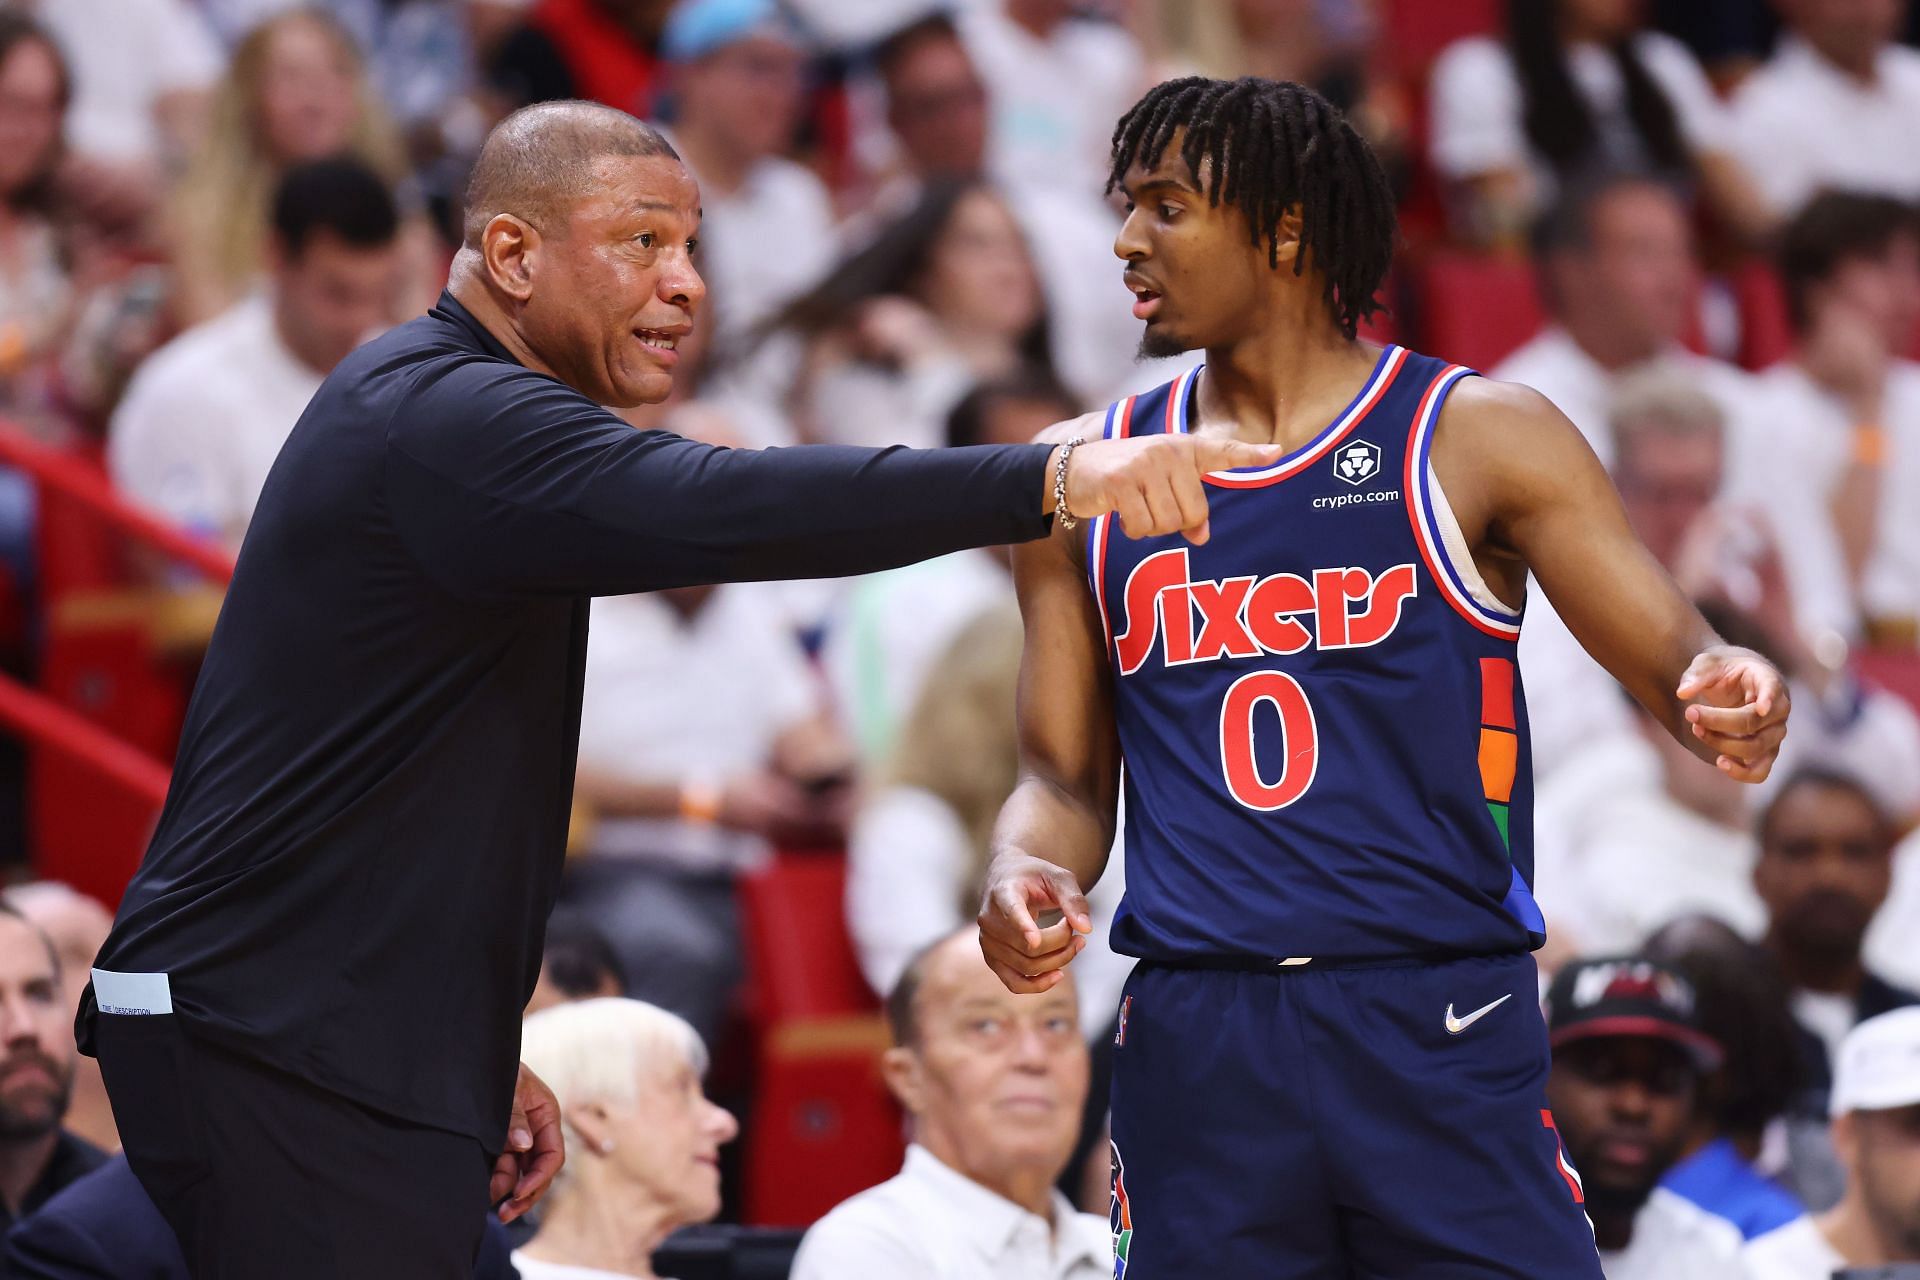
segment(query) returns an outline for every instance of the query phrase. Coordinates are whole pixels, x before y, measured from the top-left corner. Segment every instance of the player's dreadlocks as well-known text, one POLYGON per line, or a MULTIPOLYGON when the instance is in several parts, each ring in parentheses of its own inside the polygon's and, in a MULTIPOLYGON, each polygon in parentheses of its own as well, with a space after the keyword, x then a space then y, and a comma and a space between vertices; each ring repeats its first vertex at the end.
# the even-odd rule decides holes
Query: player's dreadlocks
POLYGON ((1383 308, 1374 298, 1390 263, 1396 234, 1395 204, 1387 179, 1372 151, 1339 111, 1316 92, 1299 84, 1249 77, 1228 81, 1186 76, 1155 86, 1122 118, 1114 133, 1108 192, 1116 188, 1134 164, 1149 168, 1159 164, 1177 129, 1185 129, 1179 153, 1196 176, 1203 175, 1210 204, 1231 203, 1247 215, 1255 244, 1266 238, 1271 264, 1278 265, 1279 222, 1291 206, 1300 205, 1302 249, 1293 266, 1299 276, 1309 255, 1325 280, 1325 300, 1338 326, 1351 338, 1362 321, 1383 308))

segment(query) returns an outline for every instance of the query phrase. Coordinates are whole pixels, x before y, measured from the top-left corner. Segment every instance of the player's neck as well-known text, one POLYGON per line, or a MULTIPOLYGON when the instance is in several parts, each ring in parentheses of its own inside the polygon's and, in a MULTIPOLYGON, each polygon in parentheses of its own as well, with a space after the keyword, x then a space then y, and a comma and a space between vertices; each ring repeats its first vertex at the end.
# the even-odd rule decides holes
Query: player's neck
POLYGON ((1900 1259, 1876 1229, 1857 1187, 1850 1186, 1844 1198, 1835 1208, 1815 1217, 1815 1224, 1822 1234, 1850 1267, 1881 1266, 1900 1259))
POLYGON ((1236 438, 1297 448, 1314 438, 1366 382, 1378 357, 1377 350, 1346 336, 1326 322, 1310 326, 1276 326, 1249 336, 1230 347, 1208 349, 1206 371, 1200 382, 1199 416, 1202 422, 1218 426, 1229 423, 1236 438))
POLYGON ((1856 997, 1866 976, 1858 949, 1830 955, 1814 954, 1786 944, 1771 935, 1767 941, 1783 977, 1791 987, 1818 993, 1856 997))

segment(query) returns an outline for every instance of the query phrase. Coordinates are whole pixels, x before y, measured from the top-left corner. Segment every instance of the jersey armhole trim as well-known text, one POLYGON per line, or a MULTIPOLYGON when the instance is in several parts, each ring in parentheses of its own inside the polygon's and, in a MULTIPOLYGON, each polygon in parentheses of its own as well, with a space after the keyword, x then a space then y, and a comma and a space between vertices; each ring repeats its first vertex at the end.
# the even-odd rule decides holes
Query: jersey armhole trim
MULTIPOLYGON (((1106 513, 1094 519, 1088 532, 1087 561, 1089 579, 1097 609, 1101 620, 1105 652, 1111 661, 1114 651, 1114 637, 1104 591, 1104 574, 1107 549, 1113 513, 1106 513)), ((1102 437, 1109 440, 1129 438, 1132 414, 1136 398, 1130 396, 1109 406, 1102 437)))
POLYGON ((1475 628, 1495 638, 1513 641, 1520 635, 1521 613, 1502 605, 1486 587, 1436 479, 1430 459, 1433 431, 1447 394, 1463 378, 1475 372, 1463 366, 1449 365, 1436 376, 1423 396, 1411 426, 1405 462, 1405 500, 1416 543, 1428 569, 1450 606, 1475 628), (1445 507, 1444 521, 1438 511, 1445 507))

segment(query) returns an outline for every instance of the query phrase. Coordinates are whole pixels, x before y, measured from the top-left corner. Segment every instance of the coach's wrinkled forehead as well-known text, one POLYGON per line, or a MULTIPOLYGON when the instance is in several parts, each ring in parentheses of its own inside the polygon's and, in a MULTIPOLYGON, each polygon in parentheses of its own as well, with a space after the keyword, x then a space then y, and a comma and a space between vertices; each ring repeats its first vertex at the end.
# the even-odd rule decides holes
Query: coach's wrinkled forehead
POLYGON ((627 113, 583 100, 536 104, 510 114, 489 135, 474 166, 467 191, 463 231, 464 247, 479 251, 485 227, 495 217, 507 213, 543 230, 558 229, 573 206, 599 188, 601 161, 619 157, 666 157, 678 161, 678 154, 658 130, 627 113))

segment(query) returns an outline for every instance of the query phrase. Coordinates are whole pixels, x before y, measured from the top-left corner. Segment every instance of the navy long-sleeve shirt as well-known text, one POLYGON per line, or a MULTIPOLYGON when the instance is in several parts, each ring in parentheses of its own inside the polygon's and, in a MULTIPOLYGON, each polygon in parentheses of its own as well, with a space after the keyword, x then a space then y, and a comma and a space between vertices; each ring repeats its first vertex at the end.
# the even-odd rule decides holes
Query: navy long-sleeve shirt
MULTIPOLYGON (((167 803, 96 967, 168 974, 174 1011, 191 1030, 380 1110, 502 1145, 515 1081, 521 1009, 537 978, 545 925, 563 862, 577 744, 590 597, 705 582, 860 574, 972 546, 1027 540, 1044 534, 1045 445, 925 451, 816 447, 755 452, 720 449, 631 426, 552 377, 524 368, 449 294, 432 311, 353 353, 322 385, 269 473, 191 702, 167 803)), ((76 1026, 87 1052, 98 1011, 89 987, 76 1026)))

